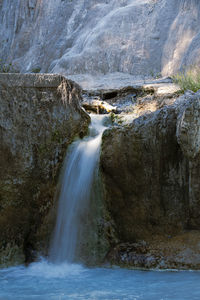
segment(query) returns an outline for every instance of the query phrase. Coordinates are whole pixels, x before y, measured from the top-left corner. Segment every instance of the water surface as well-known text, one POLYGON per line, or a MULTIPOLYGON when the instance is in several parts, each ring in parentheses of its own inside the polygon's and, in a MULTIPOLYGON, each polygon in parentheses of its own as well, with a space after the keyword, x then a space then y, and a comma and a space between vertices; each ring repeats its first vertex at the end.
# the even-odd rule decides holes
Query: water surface
POLYGON ((54 265, 45 261, 31 264, 28 268, 21 266, 0 270, 0 300, 27 300, 31 299, 38 300, 72 300, 76 299, 93 300, 200 300, 200 272, 184 271, 139 271, 123 269, 95 268, 88 269, 80 265, 63 263, 59 265, 54 265))

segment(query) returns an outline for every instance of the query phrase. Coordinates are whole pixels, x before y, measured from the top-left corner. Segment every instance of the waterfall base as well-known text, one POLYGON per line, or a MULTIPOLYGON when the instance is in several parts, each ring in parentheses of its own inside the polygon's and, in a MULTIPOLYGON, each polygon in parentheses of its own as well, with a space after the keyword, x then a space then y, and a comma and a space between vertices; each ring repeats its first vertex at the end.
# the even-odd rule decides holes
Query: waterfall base
POLYGON ((137 271, 122 269, 107 269, 103 268, 87 269, 77 265, 73 265, 63 264, 55 266, 44 261, 32 264, 27 268, 22 266, 18 267, 0 270, 0 299, 13 300, 13 299, 20 300, 34 299, 35 300, 76 300, 80 299, 95 300, 158 300, 186 300, 190 299, 195 300, 199 300, 200 296, 199 279, 199 272, 172 272, 168 271, 162 272, 157 271, 151 272, 137 271))

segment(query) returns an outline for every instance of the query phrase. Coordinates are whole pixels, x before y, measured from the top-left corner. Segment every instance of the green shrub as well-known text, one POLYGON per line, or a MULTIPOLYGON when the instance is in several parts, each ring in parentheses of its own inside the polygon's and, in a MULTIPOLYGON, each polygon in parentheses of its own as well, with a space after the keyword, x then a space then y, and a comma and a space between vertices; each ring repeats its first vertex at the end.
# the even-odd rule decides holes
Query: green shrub
POLYGON ((0 73, 18 73, 18 72, 12 64, 13 63, 6 63, 1 60, 3 59, 0 59, 0 73))
POLYGON ((31 73, 40 73, 41 69, 40 67, 36 67, 38 68, 33 68, 31 71, 31 73))
POLYGON ((191 90, 195 92, 197 92, 200 88, 200 67, 196 66, 193 66, 188 69, 178 73, 175 75, 173 77, 174 82, 178 84, 181 87, 182 91, 191 90))

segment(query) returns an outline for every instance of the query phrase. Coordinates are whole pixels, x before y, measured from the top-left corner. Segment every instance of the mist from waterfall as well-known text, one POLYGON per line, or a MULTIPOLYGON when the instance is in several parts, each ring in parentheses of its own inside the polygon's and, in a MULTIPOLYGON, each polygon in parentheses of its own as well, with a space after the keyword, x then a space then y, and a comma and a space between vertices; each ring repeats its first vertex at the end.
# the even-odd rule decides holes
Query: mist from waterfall
POLYGON ((103 131, 107 128, 104 123, 106 117, 101 115, 91 115, 91 124, 89 128, 89 135, 81 140, 77 140, 69 147, 65 161, 64 166, 60 189, 56 225, 50 250, 49 260, 55 263, 70 262, 68 263, 74 262, 79 234, 84 223, 85 212, 89 204, 92 186, 94 179, 94 174, 98 167, 99 153, 103 131))

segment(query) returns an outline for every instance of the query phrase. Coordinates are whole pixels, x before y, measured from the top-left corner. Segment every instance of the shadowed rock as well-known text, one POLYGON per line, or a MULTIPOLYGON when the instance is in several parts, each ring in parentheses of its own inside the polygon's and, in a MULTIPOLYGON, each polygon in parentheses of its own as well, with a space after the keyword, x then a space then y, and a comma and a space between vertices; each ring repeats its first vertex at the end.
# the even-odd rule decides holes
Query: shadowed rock
POLYGON ((54 213, 50 213, 52 207, 58 175, 68 145, 76 135, 87 132, 89 118, 79 105, 80 96, 80 87, 73 82, 58 75, 10 74, 0 74, 0 138, 1 142, 0 153, 0 247, 0 263, 4 265, 18 263, 32 260, 35 254, 35 250, 45 252, 54 223, 54 213))
MULTIPOLYGON (((104 178, 106 197, 106 206, 114 221, 118 243, 123 245, 117 248, 121 254, 116 254, 117 249, 112 253, 117 259, 113 259, 114 263, 124 263, 122 257, 128 255, 123 243, 135 243, 143 240, 149 243, 151 250, 147 251, 147 256, 153 253, 159 257, 152 265, 160 267, 160 262, 164 256, 163 268, 175 268, 199 268, 200 262, 197 258, 199 253, 200 211, 200 146, 199 142, 200 118, 200 111, 199 107, 200 93, 188 92, 169 105, 134 119, 132 123, 124 127, 119 126, 104 132, 101 160, 102 173, 104 178), (181 252, 185 249, 192 253, 192 260, 181 252), (184 256, 181 263, 177 258, 184 256), (168 252, 169 248, 173 249, 174 253, 168 252), (197 233, 193 234, 194 229, 197 233), (193 241, 191 245, 189 240, 193 241)), ((136 263, 136 257, 132 261, 129 255, 125 263, 134 266, 145 267, 144 263, 136 263)), ((133 256, 141 255, 140 251, 133 250, 133 256)))

